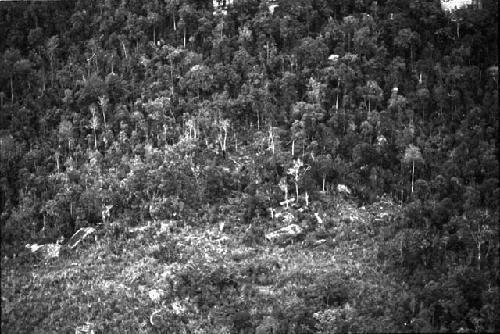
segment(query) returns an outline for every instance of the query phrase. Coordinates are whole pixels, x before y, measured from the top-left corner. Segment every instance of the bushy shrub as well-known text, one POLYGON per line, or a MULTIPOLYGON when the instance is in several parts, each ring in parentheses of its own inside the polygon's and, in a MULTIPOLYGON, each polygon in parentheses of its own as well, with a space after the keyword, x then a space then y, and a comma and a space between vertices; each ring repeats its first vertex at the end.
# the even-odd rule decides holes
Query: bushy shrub
POLYGON ((354 321, 357 316, 356 310, 349 304, 347 303, 342 306, 334 308, 329 308, 313 314, 313 316, 318 322, 317 326, 321 333, 335 333, 356 332, 357 330, 356 322, 354 321))
POLYGON ((1 231, 2 245, 3 246, 7 244, 21 244, 31 239, 40 231, 41 227, 37 222, 37 215, 36 204, 28 197, 22 199, 21 205, 14 209, 10 216, 6 221, 2 221, 1 231))
POLYGON ((159 247, 159 248, 152 253, 152 256, 160 261, 160 263, 164 263, 166 264, 175 263, 181 261, 181 251, 178 246, 175 240, 169 240, 163 242, 159 247))

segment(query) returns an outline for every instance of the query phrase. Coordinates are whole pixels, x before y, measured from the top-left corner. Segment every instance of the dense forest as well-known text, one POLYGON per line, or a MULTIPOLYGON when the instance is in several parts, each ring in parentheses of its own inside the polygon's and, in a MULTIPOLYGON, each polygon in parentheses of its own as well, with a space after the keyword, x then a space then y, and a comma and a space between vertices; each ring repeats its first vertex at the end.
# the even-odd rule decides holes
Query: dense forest
MULTIPOLYGON (((192 333, 287 333, 467 331, 499 331, 499 286, 498 43, 498 0, 485 0, 477 7, 444 12, 439 1, 410 0, 241 0, 213 2, 201 0, 88 0, 0 2, 0 196, 2 265, 18 272, 41 269, 26 251, 26 244, 66 243, 79 228, 93 226, 103 237, 98 241, 109 255, 132 245, 147 246, 148 239, 131 238, 129 230, 149 223, 180 222, 179 232, 162 236, 160 249, 138 258, 153 258, 160 263, 188 263, 182 268, 185 284, 178 283, 165 300, 196 300, 196 308, 164 317, 161 327, 153 319, 148 330, 135 323, 101 321, 96 331, 110 331, 192 333), (392 279, 373 288, 362 279, 357 284, 345 273, 301 278, 285 277, 278 289, 286 289, 288 282, 311 282, 296 287, 289 300, 255 293, 236 306, 237 295, 257 285, 258 276, 284 277, 282 264, 272 264, 271 255, 259 255, 259 264, 241 269, 247 258, 215 267, 185 259, 180 236, 214 228, 249 247, 268 247, 267 233, 291 222, 302 226, 301 238, 272 249, 301 257, 320 246, 324 254, 345 248, 339 240, 364 240, 367 266, 392 279), (392 209, 363 225, 355 219, 335 219, 344 207, 359 213, 382 209, 383 202, 392 209), (218 300, 218 311, 228 317, 214 315, 214 298, 218 300), (360 235, 344 236, 352 230, 360 235)), ((19 333, 55 331, 50 320, 28 321, 23 312, 48 314, 56 312, 41 303, 14 303, 2 294, 2 330, 19 333)), ((2 292, 17 285, 2 269, 2 292)), ((133 304, 127 295, 111 304, 133 304)), ((88 310, 88 321, 99 318, 94 311, 88 310)), ((75 253, 65 255, 74 262, 75 253)))

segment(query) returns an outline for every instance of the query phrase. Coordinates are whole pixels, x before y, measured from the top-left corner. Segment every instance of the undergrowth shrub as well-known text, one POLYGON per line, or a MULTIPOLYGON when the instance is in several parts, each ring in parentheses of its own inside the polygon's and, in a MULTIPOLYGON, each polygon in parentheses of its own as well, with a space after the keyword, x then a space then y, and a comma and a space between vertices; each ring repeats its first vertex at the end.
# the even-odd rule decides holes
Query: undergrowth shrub
POLYGON ((151 254, 153 258, 158 259, 160 263, 169 264, 179 262, 183 262, 182 260, 181 251, 178 246, 176 240, 164 240, 160 245, 158 249, 151 254))

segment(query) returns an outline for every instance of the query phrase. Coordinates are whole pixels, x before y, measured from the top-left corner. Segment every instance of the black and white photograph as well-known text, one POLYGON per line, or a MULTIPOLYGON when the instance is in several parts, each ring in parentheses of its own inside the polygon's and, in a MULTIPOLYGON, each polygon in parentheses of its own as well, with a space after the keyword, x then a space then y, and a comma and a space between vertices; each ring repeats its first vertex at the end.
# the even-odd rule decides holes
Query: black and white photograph
POLYGON ((114 333, 177 334, 500 333, 500 225, 498 65, 498 0, 0 0, 0 140, 1 334, 35 333, 100 334, 114 333))

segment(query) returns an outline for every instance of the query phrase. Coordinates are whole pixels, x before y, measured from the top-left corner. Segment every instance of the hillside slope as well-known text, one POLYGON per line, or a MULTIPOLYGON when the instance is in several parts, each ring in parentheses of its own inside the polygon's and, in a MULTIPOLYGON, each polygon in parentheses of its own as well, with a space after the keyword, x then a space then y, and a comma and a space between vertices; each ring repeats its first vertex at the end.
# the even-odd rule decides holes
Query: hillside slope
MULTIPOLYGON (((201 313, 199 326, 217 332, 216 325, 235 331, 268 326, 287 318, 289 332, 374 331, 500 331, 498 285, 500 277, 499 234, 498 0, 482 0, 480 8, 465 8, 448 13, 434 0, 278 0, 200 1, 79 0, 59 1, 0 2, 0 62, 0 211, 2 271, 3 283, 14 299, 7 298, 3 327, 18 331, 58 327, 53 321, 68 312, 65 299, 49 299, 53 304, 44 303, 44 293, 68 285, 77 301, 86 301, 87 291, 102 291, 107 311, 69 300, 74 315, 79 306, 95 326, 126 329, 146 324, 152 308, 139 308, 140 320, 134 321, 121 312, 127 300, 135 307, 136 290, 122 281, 142 264, 160 275, 160 264, 181 263, 173 275, 182 279, 156 306, 155 319, 170 319, 161 305, 177 298, 191 308, 178 313, 176 324, 187 323, 201 313), (66 251, 84 231, 96 230, 97 242, 78 246, 78 252, 66 251), (49 256, 63 253, 53 267, 43 266, 43 255, 29 255, 27 246, 49 256), (206 321, 217 299, 240 309, 229 312, 229 306, 206 321), (59 275, 52 288, 32 277, 59 275), (382 198, 391 205, 377 217, 374 210, 382 198), (135 234, 149 222, 156 222, 142 237, 135 234), (94 258, 88 272, 70 263, 86 263, 94 258), (86 284, 80 289, 70 278, 72 274, 86 284), (276 301, 291 290, 289 304, 276 301), (34 298, 31 304, 24 303, 26 295, 34 298), (118 281, 116 293, 108 288, 118 281)), ((153 278, 146 278, 148 289, 154 289, 153 278)), ((61 327, 76 326, 63 318, 61 327)))
MULTIPOLYGON (((96 332, 154 332, 228 333, 238 327, 237 315, 247 311, 252 326, 260 333, 363 331, 374 332, 408 330, 418 316, 415 299, 404 284, 391 274, 384 271, 384 266, 377 258, 376 240, 384 237, 375 231, 389 227, 400 207, 383 201, 361 209, 342 201, 337 207, 324 211, 323 224, 311 226, 315 219, 312 213, 304 213, 298 223, 308 230, 304 239, 288 245, 277 244, 257 239, 258 230, 268 230, 270 225, 285 226, 283 219, 263 221, 252 229, 240 224, 232 214, 223 218, 227 225, 222 232, 214 225, 196 228, 186 227, 160 233, 161 229, 153 224, 149 230, 133 233, 112 243, 105 240, 92 241, 43 264, 30 265, 25 263, 29 255, 21 255, 22 259, 3 261, 2 266, 2 330, 15 333, 83 330, 85 326, 96 332)), ((294 208, 289 213, 299 213, 294 208)))

